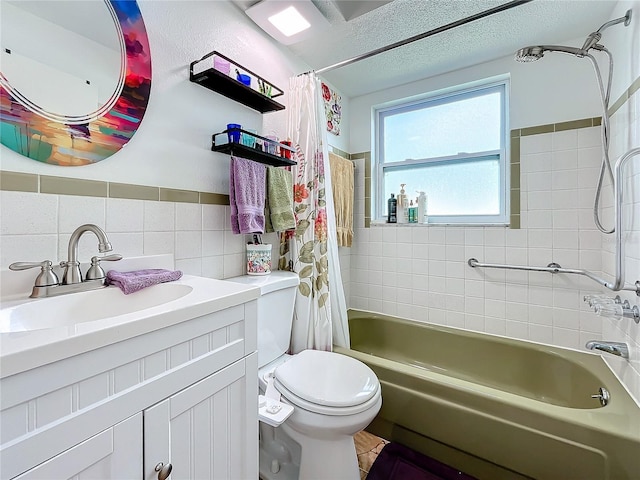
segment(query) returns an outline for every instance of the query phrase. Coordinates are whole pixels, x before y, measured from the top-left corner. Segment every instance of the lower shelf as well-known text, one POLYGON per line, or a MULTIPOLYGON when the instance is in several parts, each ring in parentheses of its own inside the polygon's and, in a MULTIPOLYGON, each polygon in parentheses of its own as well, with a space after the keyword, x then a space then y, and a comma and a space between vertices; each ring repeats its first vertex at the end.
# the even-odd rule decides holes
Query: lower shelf
POLYGON ((212 145, 211 150, 217 152, 232 155, 265 164, 278 167, 296 165, 295 161, 278 156, 238 143, 227 143, 220 145, 212 145))

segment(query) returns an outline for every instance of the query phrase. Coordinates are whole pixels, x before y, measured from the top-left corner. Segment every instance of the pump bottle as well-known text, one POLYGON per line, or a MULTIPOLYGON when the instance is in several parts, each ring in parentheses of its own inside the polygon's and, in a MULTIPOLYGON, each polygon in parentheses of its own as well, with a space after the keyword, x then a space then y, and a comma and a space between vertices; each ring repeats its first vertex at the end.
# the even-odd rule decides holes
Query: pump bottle
POLYGON ((409 204, 407 196, 405 193, 404 186, 407 184, 401 184, 401 189, 397 199, 397 223, 408 223, 408 210, 409 204))
POLYGON ((420 191, 417 203, 418 203, 418 222, 422 224, 428 224, 427 201, 427 196, 424 191, 420 191))

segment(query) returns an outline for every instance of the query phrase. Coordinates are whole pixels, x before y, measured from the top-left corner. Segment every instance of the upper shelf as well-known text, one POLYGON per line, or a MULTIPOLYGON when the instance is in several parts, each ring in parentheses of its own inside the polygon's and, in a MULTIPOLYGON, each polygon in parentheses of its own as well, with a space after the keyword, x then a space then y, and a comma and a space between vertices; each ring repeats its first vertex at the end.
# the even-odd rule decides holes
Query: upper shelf
POLYGON ((273 97, 277 97, 285 94, 282 90, 258 75, 216 51, 215 50, 190 64, 190 81, 197 83, 204 87, 221 94, 231 99, 262 113, 281 110, 285 108, 283 105, 273 100, 273 97), (231 66, 235 66, 239 70, 248 74, 254 78, 256 82, 268 86, 271 91, 276 91, 275 95, 268 96, 263 94, 244 84, 232 77, 211 67, 194 74, 194 67, 201 62, 213 56, 216 56, 227 61, 231 66))

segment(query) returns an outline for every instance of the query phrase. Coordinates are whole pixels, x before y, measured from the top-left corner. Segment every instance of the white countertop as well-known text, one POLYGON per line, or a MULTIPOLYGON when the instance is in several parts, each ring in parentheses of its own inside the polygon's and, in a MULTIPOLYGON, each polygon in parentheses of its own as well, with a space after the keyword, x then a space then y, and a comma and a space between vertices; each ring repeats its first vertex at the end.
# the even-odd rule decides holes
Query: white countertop
MULTIPOLYGON (((182 297, 160 305, 129 313, 77 324, 36 330, 0 333, 0 379, 43 365, 89 351, 188 320, 248 302, 258 298, 260 292, 259 288, 237 283, 186 275, 179 280, 171 283, 187 285, 193 289, 182 297)), ((3 309, 26 303, 45 302, 49 299, 25 299, 18 302, 3 303, 3 309)), ((83 295, 82 292, 68 295, 83 295)))

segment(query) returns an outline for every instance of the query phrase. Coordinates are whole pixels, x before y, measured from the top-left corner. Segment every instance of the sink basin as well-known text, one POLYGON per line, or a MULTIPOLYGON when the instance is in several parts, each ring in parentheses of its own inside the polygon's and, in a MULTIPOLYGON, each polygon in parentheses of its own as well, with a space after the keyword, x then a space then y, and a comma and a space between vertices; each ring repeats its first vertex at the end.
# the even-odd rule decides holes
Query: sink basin
MULTIPOLYGON (((235 322, 241 324, 246 315, 242 305, 257 299, 260 291, 257 287, 222 280, 200 277, 186 274, 179 280, 152 286, 126 296, 116 286, 40 299, 27 299, 25 287, 31 288, 32 283, 20 284, 12 289, 6 287, 12 283, 3 282, 4 297, 0 298, 0 379, 141 335, 167 328, 182 322, 199 318, 206 319, 220 311, 230 308, 235 322)), ((173 264, 167 261, 162 262, 149 256, 131 260, 123 270, 131 270, 147 268, 172 268, 173 264)), ((0 279, 5 272, 12 275, 16 272, 0 271, 0 279)))
POLYGON ((108 287, 91 291, 71 294, 31 301, 0 310, 0 333, 27 331, 74 325, 136 312, 165 304, 181 298, 192 292, 193 286, 175 283, 162 283, 125 296, 118 287, 108 287))

